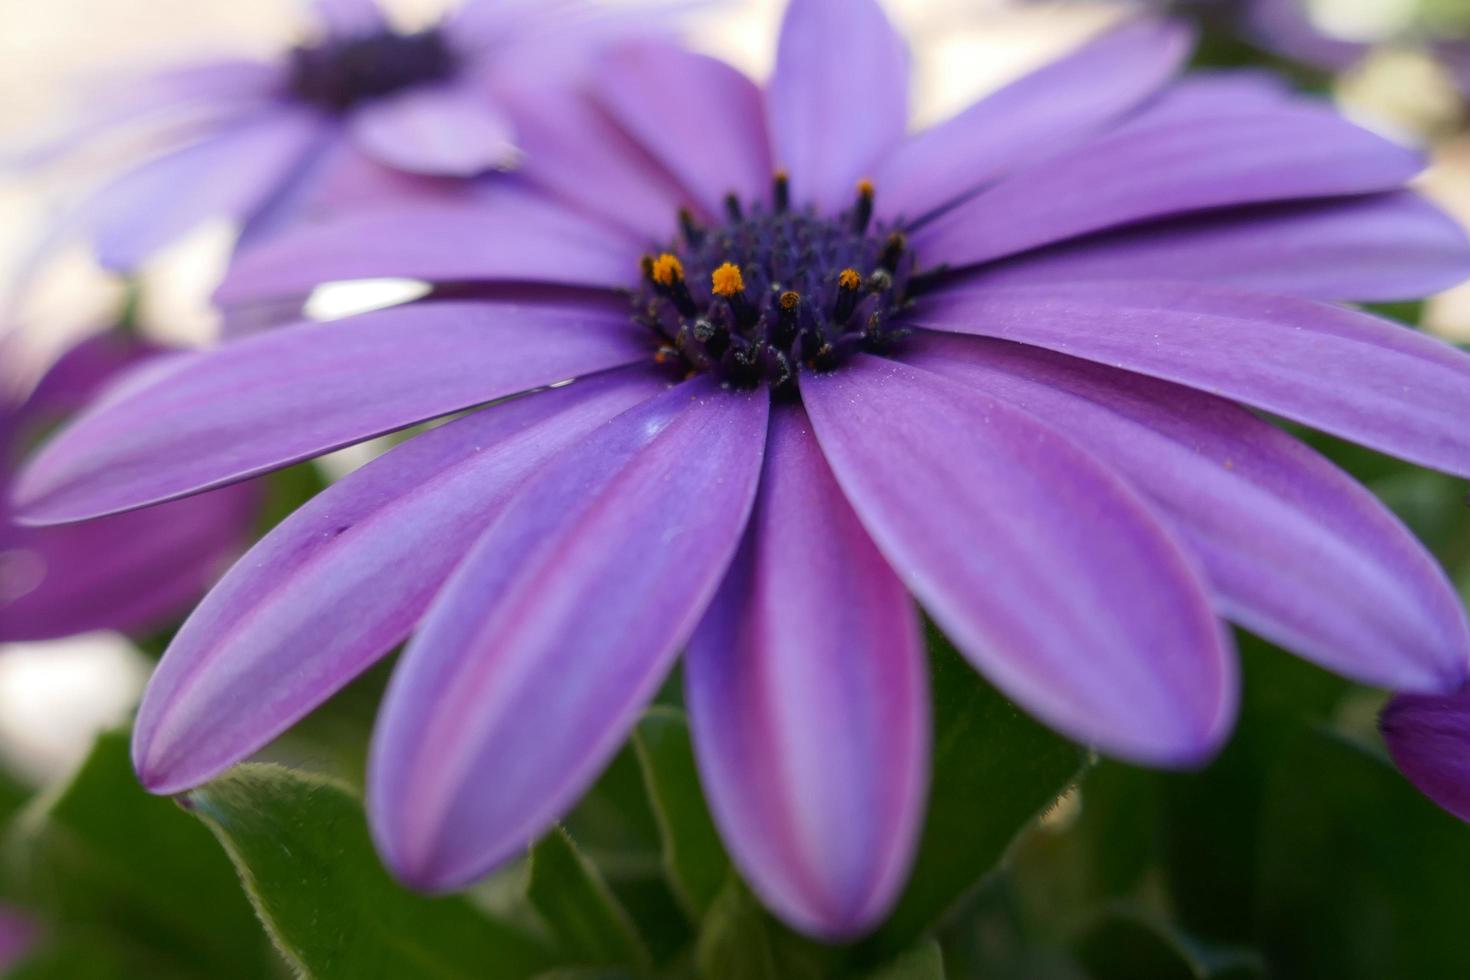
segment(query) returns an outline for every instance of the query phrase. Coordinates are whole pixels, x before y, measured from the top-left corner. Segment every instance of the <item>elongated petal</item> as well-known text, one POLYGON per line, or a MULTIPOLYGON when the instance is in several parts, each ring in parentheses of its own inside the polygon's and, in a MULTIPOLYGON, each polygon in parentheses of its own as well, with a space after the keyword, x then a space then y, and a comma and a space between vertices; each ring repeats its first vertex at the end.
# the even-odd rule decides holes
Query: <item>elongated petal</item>
POLYGON ((1191 46, 1191 34, 1179 24, 1145 19, 1128 23, 1066 57, 1035 72, 985 98, 953 118, 910 138, 875 171, 878 212, 885 217, 916 220, 1019 166, 1048 156, 1096 131, 1158 90, 1180 67, 1191 46))
POLYGON ((536 161, 527 176, 558 198, 637 236, 641 243, 666 242, 678 230, 678 209, 689 203, 676 180, 634 140, 613 123, 604 110, 589 97, 563 87, 534 85, 528 80, 499 92, 515 123, 518 140, 528 159, 536 161))
POLYGON ((1419 790, 1441 807, 1463 820, 1470 823, 1470 692, 1462 691, 1455 694, 1440 696, 1403 694, 1395 696, 1385 708, 1380 719, 1380 727, 1389 752, 1398 768, 1419 790))
POLYGON ((695 205, 708 215, 720 215, 725 195, 734 191, 744 202, 764 197, 773 173, 761 94, 755 84, 735 69, 718 60, 661 43, 644 42, 623 46, 607 56, 598 75, 597 98, 623 129, 632 135, 679 180, 695 205))
POLYGON ((793 199, 800 204, 815 203, 820 211, 837 211, 851 202, 855 181, 865 177, 904 137, 907 121, 909 59, 903 42, 875 0, 793 0, 786 9, 774 71, 767 95, 772 151, 776 165, 789 170, 793 199))
POLYGON ((259 113, 247 121, 235 123, 185 147, 145 163, 100 189, 85 209, 83 220, 92 230, 101 263, 112 269, 128 272, 153 253, 210 218, 244 220, 262 204, 319 142, 330 137, 329 124, 313 111, 282 107, 259 113))
POLYGON ((79 418, 42 449, 15 488, 22 517, 36 523, 76 520, 155 503, 244 478, 424 420, 543 385, 642 359, 647 351, 620 313, 574 312, 487 302, 446 302, 394 308, 330 323, 303 324, 251 337, 210 352, 180 358, 79 418))
MULTIPOLYGON (((48 639, 101 629, 135 632, 162 626, 169 617, 182 614, 244 548, 259 498, 258 487, 244 484, 144 511, 77 525, 51 528, 0 527, 0 642, 48 639)), ((0 524, 6 519, 0 507, 0 524)))
POLYGON ((389 688, 374 740, 369 783, 370 817, 381 852, 400 878, 423 889, 464 886, 520 850, 569 808, 614 752, 692 631, 737 548, 755 493, 766 430, 769 396, 724 391, 705 377, 684 384, 622 415, 559 456, 525 486, 452 576, 402 660, 389 688))
POLYGON ((951 380, 889 361, 860 356, 836 373, 802 376, 802 395, 834 474, 874 540, 921 602, 982 672, 1019 704, 1070 736, 1132 761, 1171 766, 1200 764, 1220 746, 1233 723, 1236 701, 1235 660, 1220 626, 1210 609, 1198 571, 1142 499, 1089 455, 1028 415, 951 380))
POLYGON ((937 329, 1014 340, 1173 381, 1230 398, 1409 460, 1460 475, 1470 474, 1470 429, 1464 425, 1464 407, 1470 403, 1470 357, 1417 331, 1357 312, 1308 301, 1178 283, 1100 283, 951 291, 915 312, 914 322, 937 329))
POLYGON ((928 771, 929 723, 926 669, 917 615, 903 586, 876 549, 839 490, 799 406, 775 412, 758 502, 740 554, 688 647, 685 678, 694 743, 712 811, 747 880, 782 918, 807 933, 828 938, 852 937, 885 917, 905 880, 920 828, 928 771))
POLYGON ((284 234, 239 256, 216 293, 216 300, 230 305, 302 294, 323 282, 382 277, 416 278, 430 282, 519 282, 621 289, 637 279, 639 250, 627 236, 576 215, 564 207, 520 193, 500 193, 491 200, 365 208, 333 221, 284 234))
POLYGON ((386 165, 417 174, 435 176, 468 177, 513 164, 517 156, 512 123, 483 95, 455 85, 412 88, 392 97, 372 101, 351 113, 349 127, 353 138, 370 155, 386 165))
POLYGON ((1158 380, 1008 342, 923 333, 906 352, 906 360, 960 380, 1007 401, 1071 435, 1124 476, 1174 522, 1181 540, 1202 563, 1221 614, 1339 673, 1368 684, 1436 692, 1460 687, 1470 671, 1470 635, 1461 603, 1437 563, 1378 499, 1312 450, 1279 429, 1223 399, 1158 380))
POLYGON ((265 745, 407 637, 453 568, 513 493, 538 466, 615 415, 660 391, 664 382, 640 370, 616 372, 487 408, 418 436, 329 487, 268 535, 222 580, 179 631, 149 685, 135 728, 134 761, 142 781, 153 792, 173 793, 201 783, 265 745))
POLYGON ((1402 192, 1272 206, 1176 219, 1106 233, 1016 257, 980 272, 986 286, 1157 278, 1207 283, 1322 300, 1389 301, 1421 297, 1453 286, 1470 276, 1470 244, 1461 225, 1414 192, 1402 192))
POLYGON ((1327 110, 1299 104, 1206 115, 1174 116, 1128 125, 1003 181, 944 214, 915 233, 916 246, 932 261, 963 267, 1105 229, 1211 208, 1376 192, 1399 188, 1423 167, 1420 155, 1357 127, 1327 110))

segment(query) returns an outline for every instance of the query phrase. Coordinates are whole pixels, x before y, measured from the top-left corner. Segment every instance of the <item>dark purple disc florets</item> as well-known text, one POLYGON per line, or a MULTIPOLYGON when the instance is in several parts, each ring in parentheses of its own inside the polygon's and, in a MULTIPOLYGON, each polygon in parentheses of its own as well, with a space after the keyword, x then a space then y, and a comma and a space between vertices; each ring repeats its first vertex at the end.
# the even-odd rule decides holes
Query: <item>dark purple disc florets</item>
POLYGON ((455 54, 441 31, 431 29, 413 33, 399 33, 388 30, 346 37, 329 38, 317 43, 299 45, 290 51, 290 90, 297 98, 335 112, 345 111, 361 101, 389 95, 417 85, 446 80, 453 76, 458 66, 455 54))
POLYGON ((765 382, 780 390, 792 384, 799 369, 831 370, 854 350, 885 350, 903 333, 892 324, 915 284, 913 257, 901 230, 872 225, 873 186, 860 181, 854 206, 832 218, 810 209, 792 210, 785 174, 777 173, 771 204, 757 203, 745 208, 733 195, 726 200, 726 222, 714 228, 703 227, 687 212, 680 213, 681 239, 666 252, 643 259, 643 285, 637 296, 637 320, 662 340, 661 358, 682 361, 691 371, 714 371, 732 386, 753 387, 765 382))

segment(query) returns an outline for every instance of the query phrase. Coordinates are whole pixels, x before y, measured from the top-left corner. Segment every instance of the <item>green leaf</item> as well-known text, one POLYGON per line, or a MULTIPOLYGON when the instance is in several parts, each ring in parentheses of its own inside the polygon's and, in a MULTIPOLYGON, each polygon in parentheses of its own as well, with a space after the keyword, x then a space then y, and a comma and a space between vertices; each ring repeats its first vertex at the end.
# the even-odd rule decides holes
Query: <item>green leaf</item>
POLYGON ((1351 689, 1347 682, 1248 634, 1237 633, 1244 683, 1241 717, 1229 745, 1207 769, 1193 773, 1160 774, 1166 877, 1178 922, 1192 933, 1230 942, 1252 942, 1260 867, 1260 815, 1269 798, 1265 778, 1279 756, 1280 743, 1306 719, 1327 720, 1351 689))
POLYGON ((185 797, 185 805, 212 830, 234 863, 253 905, 280 950, 305 975, 323 980, 425 978, 528 977, 553 965, 551 956, 537 941, 508 925, 486 917, 461 898, 427 898, 404 889, 390 878, 373 850, 360 802, 343 784, 270 765, 243 765, 185 797))
POLYGON ((192 967, 173 961, 104 928, 83 928, 61 927, 59 931, 45 935, 45 943, 30 952, 4 974, 6 980, 135 980, 146 977, 150 980, 195 980, 204 974, 198 966, 192 967))
POLYGON ((938 943, 931 939, 923 942, 906 953, 899 956, 884 966, 865 975, 864 980, 946 980, 943 957, 938 943))
MULTIPOLYGON (((114 937, 154 964, 154 973, 256 978, 266 974, 273 959, 230 866, 208 833, 170 801, 148 795, 135 780, 126 732, 102 734, 71 781, 36 799, 18 814, 6 837, 6 892, 57 930, 91 930, 114 937)), ((108 944, 104 937, 97 940, 95 953, 108 944)))
POLYGON ((1277 741, 1273 766, 1266 787, 1261 831, 1257 936, 1278 975, 1357 978, 1470 976, 1470 946, 1463 923, 1470 899, 1470 829, 1422 797, 1378 754, 1325 730, 1300 728, 1277 741))
POLYGON ((694 921, 699 921, 712 907, 729 874, 729 861, 706 805, 699 780, 687 722, 681 710, 656 706, 647 713, 635 731, 634 744, 662 838, 665 868, 677 894, 694 921))
POLYGON ((1252 980, 1266 976, 1265 965, 1258 953, 1238 948, 1206 945, 1138 910, 1113 908, 1098 916, 1083 932, 1075 944, 1074 951, 1092 980, 1134 980, 1143 976, 1155 980, 1252 980))
POLYGON ((704 980, 815 980, 832 975, 830 960, 821 949, 796 936, 777 923, 755 899, 735 874, 731 872, 705 918, 696 953, 698 976, 704 980))
POLYGON ((588 965, 622 965, 647 970, 651 960, 629 917, 591 863, 579 852, 565 832, 558 827, 544 837, 532 850, 527 896, 556 937, 559 953, 570 962, 588 965))
POLYGON ((913 875, 892 916, 866 946, 892 954, 909 948, 1004 858, 1008 845, 1078 777, 1086 761, 1082 750, 1025 715, 982 680, 937 630, 930 628, 929 639, 935 732, 931 797, 913 875))

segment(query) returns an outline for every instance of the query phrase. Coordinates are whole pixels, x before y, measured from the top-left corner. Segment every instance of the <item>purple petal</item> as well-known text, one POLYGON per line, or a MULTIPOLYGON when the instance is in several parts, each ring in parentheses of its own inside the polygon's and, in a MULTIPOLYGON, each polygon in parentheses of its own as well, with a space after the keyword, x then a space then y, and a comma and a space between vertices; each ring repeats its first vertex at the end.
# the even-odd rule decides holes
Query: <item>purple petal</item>
POLYGON ((1447 695, 1398 694, 1389 701, 1380 718, 1380 729, 1394 763, 1416 788, 1440 806, 1462 820, 1470 822, 1470 689, 1447 695))
POLYGON ((615 372, 485 409, 417 436, 328 488, 267 535, 220 583, 179 631, 149 684, 134 732, 134 760, 143 783, 154 793, 173 793, 197 785, 261 748, 407 637, 453 568, 528 475, 548 459, 622 411, 659 392, 665 383, 640 370, 615 372))
POLYGON ((316 13, 331 34, 342 36, 349 36, 373 33, 384 28, 385 22, 382 10, 374 0, 312 0, 312 5, 316 13))
POLYGON ((39 529, 18 527, 10 521, 7 470, 23 441, 80 409, 130 366, 165 357, 159 348, 108 333, 91 337, 67 351, 41 379, 23 404, 9 408, 0 403, 0 642, 47 639, 103 628, 132 632, 155 628, 187 608, 242 549, 255 515, 258 493, 254 486, 241 486, 138 514, 122 515, 76 526, 39 529))
POLYGON ((837 480, 878 545, 916 596, 977 667, 1012 699, 1067 735, 1131 760, 1167 767, 1203 763, 1223 743, 1235 716, 1236 664, 1226 636, 1210 609, 1196 568, 1142 499, 1090 456, 1023 412, 942 376, 862 355, 831 375, 802 375, 802 396, 837 480))
POLYGON ((386 165, 413 173, 435 176, 468 177, 515 163, 514 126, 487 98, 466 88, 451 85, 414 88, 394 96, 372 101, 352 112, 348 126, 353 139, 370 155, 386 165))
POLYGON ((1345 71, 1365 57, 1372 48, 1366 43, 1343 40, 1327 35, 1314 25, 1309 14, 1309 5, 1301 0, 1245 0, 1241 5, 1245 29, 1259 44, 1294 60, 1317 66, 1329 71, 1345 71))
POLYGON ((851 203, 855 181, 870 175, 873 169, 904 137, 907 121, 909 63, 905 45, 875 0, 790 0, 782 27, 775 68, 766 98, 775 165, 789 170, 793 199, 800 204, 814 203, 820 211, 835 212, 851 203))
POLYGON ((654 41, 622 46, 603 59, 596 90, 599 101, 623 129, 635 138, 675 176, 706 216, 722 215, 724 195, 734 191, 744 202, 763 198, 773 175, 761 94, 755 84, 735 69, 715 59, 654 41))
POLYGON ((875 171, 879 214, 891 218, 917 219, 1023 164, 1043 158, 1101 128, 1154 93, 1174 75, 1191 48, 1191 33, 1176 23, 1144 19, 1127 23, 1072 54, 990 95, 950 120, 911 137, 875 171))
POLYGON ((1417 331, 1361 313, 1315 302, 1178 283, 1099 283, 950 291, 915 310, 913 322, 938 329, 1018 341, 1176 382, 1236 400, 1408 460, 1461 475, 1470 475, 1470 428, 1464 424, 1464 406, 1470 403, 1470 356, 1417 331))
POLYGON ((851 938, 885 917, 906 879, 919 833, 928 778, 930 724, 926 670, 920 629, 912 602, 840 493, 799 405, 776 410, 758 500, 744 546, 689 646, 686 662, 686 693, 697 757, 714 816, 746 878, 771 909, 799 930, 828 939, 851 938))
POLYGON ((434 417, 550 383, 643 359, 649 354, 622 312, 569 311, 492 302, 442 302, 394 308, 330 323, 299 325, 251 337, 213 351, 181 358, 82 416, 41 449, 14 492, 24 518, 40 524, 75 520, 143 506, 232 482, 434 417))
POLYGON ((915 233, 916 247, 932 262, 962 267, 1106 229, 1216 207, 1369 193, 1399 188, 1423 167, 1420 155, 1357 127, 1328 110, 1301 103, 1190 115, 1171 113, 1146 121, 1141 119, 1007 179, 954 208, 915 233))
POLYGON ((1337 672, 1370 685, 1432 691, 1458 688, 1470 670, 1470 634, 1461 603, 1437 563, 1378 499, 1298 440, 1232 403, 1191 389, 1009 342, 922 333, 905 349, 905 359, 983 390, 1070 434, 1144 493, 1176 526, 1181 540, 1203 564, 1221 614, 1337 672))
POLYGON ((403 277, 441 283, 498 281, 623 289, 636 280, 641 249, 626 236, 577 215, 564 207, 509 189, 488 200, 367 207, 335 220, 288 233, 240 255, 214 297, 221 304, 250 303, 307 293, 314 286, 330 281, 383 277, 403 277))
POLYGON ((1470 243, 1463 228, 1440 209, 1413 192, 1397 192, 1192 216, 1106 233, 1019 256, 980 272, 985 285, 1021 285, 1115 279, 1163 278, 1208 283, 1323 300, 1385 301, 1418 298, 1450 287, 1470 277, 1470 243))
MULTIPOLYGON (((119 515, 84 524, 46 528, 28 528, 0 525, 0 642, 47 639, 100 629, 140 632, 163 625, 168 619, 186 610, 244 548, 259 501, 258 487, 242 484, 141 512, 119 515)), ((0 508, 0 523, 5 520, 4 508, 0 508)))
POLYGON ((767 394, 726 392, 707 378, 698 378, 625 413, 559 457, 527 483, 452 576, 393 675, 375 735, 369 777, 369 815, 384 859, 406 883, 434 890, 463 886, 520 850, 570 807, 616 749, 698 621, 736 550, 757 487, 769 402, 767 394))
POLYGON ((678 228, 677 210, 688 203, 674 178, 626 133, 621 130, 591 98, 559 86, 538 86, 526 81, 497 93, 512 114, 520 145, 533 165, 526 176, 559 198, 648 242, 666 241, 678 228))
POLYGON ((100 261, 111 270, 127 271, 208 219, 246 220, 255 208, 262 206, 288 176, 332 130, 315 111, 279 107, 219 130, 199 141, 142 164, 99 190, 86 208, 85 222, 92 228, 100 261))

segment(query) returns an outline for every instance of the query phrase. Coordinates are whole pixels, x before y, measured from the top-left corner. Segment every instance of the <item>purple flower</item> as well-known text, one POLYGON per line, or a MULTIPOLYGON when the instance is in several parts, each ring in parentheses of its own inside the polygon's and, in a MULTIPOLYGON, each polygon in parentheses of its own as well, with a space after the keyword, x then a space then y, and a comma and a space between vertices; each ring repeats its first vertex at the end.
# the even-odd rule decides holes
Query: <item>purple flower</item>
POLYGON ((867 0, 793 0, 768 88, 707 57, 647 42, 607 55, 594 92, 547 101, 526 188, 500 183, 475 204, 383 209, 277 241, 242 259, 221 296, 235 302, 294 295, 322 280, 398 274, 433 281, 438 298, 329 323, 295 325, 221 347, 107 402, 42 449, 18 490, 29 520, 60 522, 171 500, 428 419, 490 404, 415 437, 328 489, 263 540, 201 604, 161 663, 138 718, 134 757, 144 783, 162 794, 194 786, 259 748, 409 636, 374 735, 367 796, 376 841, 396 874, 425 890, 461 887, 512 856, 575 804, 684 651, 686 694, 699 764, 715 817, 742 871, 768 904, 794 926, 823 937, 854 936, 882 918, 905 880, 926 796, 930 719, 916 598, 985 676, 1046 723, 1109 754, 1157 766, 1198 766, 1227 738, 1236 708, 1236 664, 1224 617, 1359 681, 1432 693, 1458 688, 1470 664, 1465 612, 1432 559, 1371 493, 1245 405, 1449 472, 1470 475, 1470 358, 1429 337, 1330 302, 1413 296, 1465 278, 1470 248, 1456 225, 1404 187, 1422 160, 1259 77, 1172 82, 1190 39, 1171 26, 1135 22, 927 132, 906 135, 907 54, 879 8, 867 0))
POLYGON ((1443 695, 1399 694, 1390 700, 1380 717, 1380 729, 1393 761, 1414 786, 1436 803, 1462 820, 1470 822, 1470 687, 1460 691, 1443 695))
POLYGON ((631 16, 599 11, 581 0, 539 4, 524 0, 473 0, 432 28, 407 33, 390 26, 373 0, 314 0, 319 30, 272 63, 238 58, 164 70, 128 88, 102 114, 65 140, 68 145, 119 127, 151 131, 154 143, 168 149, 102 186, 74 220, 92 236, 104 266, 125 272, 207 219, 230 219, 242 225, 244 240, 255 240, 294 218, 385 195, 449 194, 452 185, 432 178, 463 177, 512 166, 519 159, 517 108, 527 92, 566 82, 598 42, 629 33, 631 16))
POLYGON ((112 334, 89 339, 62 356, 24 401, 0 396, 0 581, 0 642, 48 639, 99 629, 139 632, 154 628, 187 609, 244 549, 258 497, 252 486, 242 485, 160 507, 83 524, 45 528, 21 527, 13 523, 7 500, 12 471, 30 442, 80 409, 125 370, 159 354, 159 349, 112 334))

